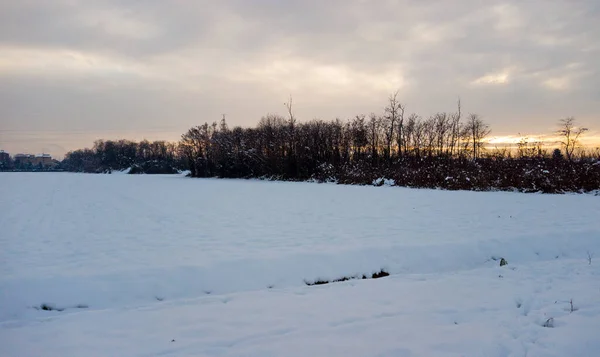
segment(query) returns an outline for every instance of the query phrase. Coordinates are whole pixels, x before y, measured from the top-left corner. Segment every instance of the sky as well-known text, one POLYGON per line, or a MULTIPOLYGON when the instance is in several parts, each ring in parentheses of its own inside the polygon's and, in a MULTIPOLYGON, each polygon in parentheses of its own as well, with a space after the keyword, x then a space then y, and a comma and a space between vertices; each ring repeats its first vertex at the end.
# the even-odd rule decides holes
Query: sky
POLYGON ((440 111, 455 112, 457 99, 461 97, 463 112, 480 114, 491 127, 495 140, 523 135, 552 135, 558 119, 573 115, 579 124, 590 128, 587 144, 600 146, 600 2, 596 0, 461 1, 445 0, 220 0, 128 0, 15 0, 0 0, 0 149, 10 152, 49 153, 60 158, 68 150, 92 146, 95 139, 176 140, 191 126, 219 120, 224 113, 230 125, 253 126, 267 113, 286 113, 285 103, 291 94, 298 120, 350 118, 358 114, 382 113, 390 93, 397 91, 408 112, 426 117, 440 111))

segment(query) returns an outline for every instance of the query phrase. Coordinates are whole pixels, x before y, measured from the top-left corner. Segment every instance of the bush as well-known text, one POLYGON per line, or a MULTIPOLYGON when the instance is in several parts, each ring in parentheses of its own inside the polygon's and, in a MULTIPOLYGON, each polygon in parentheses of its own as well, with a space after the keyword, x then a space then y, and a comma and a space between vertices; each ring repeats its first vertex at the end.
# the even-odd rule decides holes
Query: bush
POLYGON ((131 174, 177 174, 178 170, 171 166, 167 163, 158 161, 151 161, 140 164, 133 165, 130 169, 128 173, 131 174))

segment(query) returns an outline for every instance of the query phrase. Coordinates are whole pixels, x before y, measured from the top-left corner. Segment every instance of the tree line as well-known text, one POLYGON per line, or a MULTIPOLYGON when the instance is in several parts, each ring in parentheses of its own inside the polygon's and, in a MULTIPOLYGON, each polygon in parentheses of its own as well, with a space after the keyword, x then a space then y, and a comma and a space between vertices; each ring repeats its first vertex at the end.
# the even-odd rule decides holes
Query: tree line
POLYGON ((76 172, 99 173, 109 173, 129 169, 129 173, 168 174, 176 173, 180 170, 186 168, 178 152, 179 144, 162 141, 156 141, 150 142, 146 140, 139 142, 135 142, 127 140, 97 140, 92 148, 81 149, 67 153, 60 166, 64 170, 76 172))
POLYGON ((375 167, 386 167, 404 158, 460 157, 476 159, 480 157, 485 137, 491 132, 489 127, 477 114, 470 114, 462 121, 460 101, 456 113, 438 113, 425 119, 415 114, 405 115, 405 107, 397 100, 397 93, 389 97, 389 104, 382 115, 358 115, 350 120, 343 121, 338 119, 332 121, 314 120, 299 124, 293 114, 291 101, 287 104, 288 118, 271 114, 261 118, 256 128, 229 128, 224 117, 220 122, 193 127, 184 134, 180 143, 192 175, 198 177, 221 176, 225 177, 272 176, 283 179, 310 179, 322 169, 331 165, 337 168, 347 165, 366 162, 375 167))
POLYGON ((65 169, 79 171, 105 171, 139 165, 139 173, 147 170, 141 166, 150 161, 166 171, 188 169, 192 177, 265 178, 283 180, 300 180, 333 181, 350 184, 380 184, 383 177, 401 186, 454 189, 487 190, 491 189, 554 192, 600 190, 600 150, 585 151, 579 147, 580 139, 587 129, 577 127, 574 118, 563 119, 557 132, 563 140, 561 149, 548 151, 539 143, 519 142, 516 152, 505 148, 493 149, 486 148, 486 139, 491 133, 491 127, 477 114, 463 114, 460 100, 454 112, 440 112, 424 118, 414 113, 407 114, 404 105, 398 99, 398 92, 389 96, 386 106, 381 114, 358 115, 348 120, 314 120, 299 123, 293 112, 292 98, 285 104, 287 116, 272 114, 262 117, 255 127, 243 128, 238 126, 230 128, 224 116, 220 122, 206 123, 190 128, 177 144, 164 142, 142 143, 102 141, 96 142, 93 149, 80 150, 67 154, 65 169))

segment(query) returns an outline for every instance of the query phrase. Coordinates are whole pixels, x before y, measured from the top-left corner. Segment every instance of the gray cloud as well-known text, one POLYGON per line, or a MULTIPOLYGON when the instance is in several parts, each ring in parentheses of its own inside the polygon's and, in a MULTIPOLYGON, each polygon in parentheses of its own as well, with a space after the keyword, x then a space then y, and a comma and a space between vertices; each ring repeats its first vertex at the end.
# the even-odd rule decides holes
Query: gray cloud
POLYGON ((336 0, 176 1, 59 0, 50 2, 26 1, 0 3, 0 131, 0 146, 7 150, 41 151, 43 146, 68 150, 95 135, 145 133, 154 135, 162 130, 169 140, 192 125, 217 119, 225 112, 233 125, 252 125, 266 112, 283 112, 282 102, 292 93, 299 118, 348 118, 356 114, 381 111, 388 93, 398 89, 408 109, 426 116, 437 111, 452 111, 459 95, 466 110, 480 113, 491 123, 496 135, 550 131, 557 118, 573 114, 584 124, 600 130, 600 64, 600 5, 596 0, 564 1, 395 1, 336 0), (52 143, 39 139, 45 135, 52 143))

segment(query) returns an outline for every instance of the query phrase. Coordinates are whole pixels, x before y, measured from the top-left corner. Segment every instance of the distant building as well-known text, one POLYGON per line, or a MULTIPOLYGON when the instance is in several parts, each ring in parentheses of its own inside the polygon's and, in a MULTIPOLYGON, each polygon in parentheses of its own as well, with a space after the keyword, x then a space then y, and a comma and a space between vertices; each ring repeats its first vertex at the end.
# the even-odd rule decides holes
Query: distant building
POLYGON ((15 165, 22 165, 33 164, 34 155, 26 154, 19 153, 14 156, 14 159, 15 165))
POLYGON ((40 164, 45 167, 53 166, 53 161, 51 155, 47 154, 37 154, 33 159, 33 165, 35 166, 39 166, 40 164))
POLYGON ((29 165, 33 166, 37 166, 50 167, 56 165, 50 154, 37 154, 39 155, 24 154, 20 153, 15 155, 14 160, 15 165, 20 166, 29 165))

